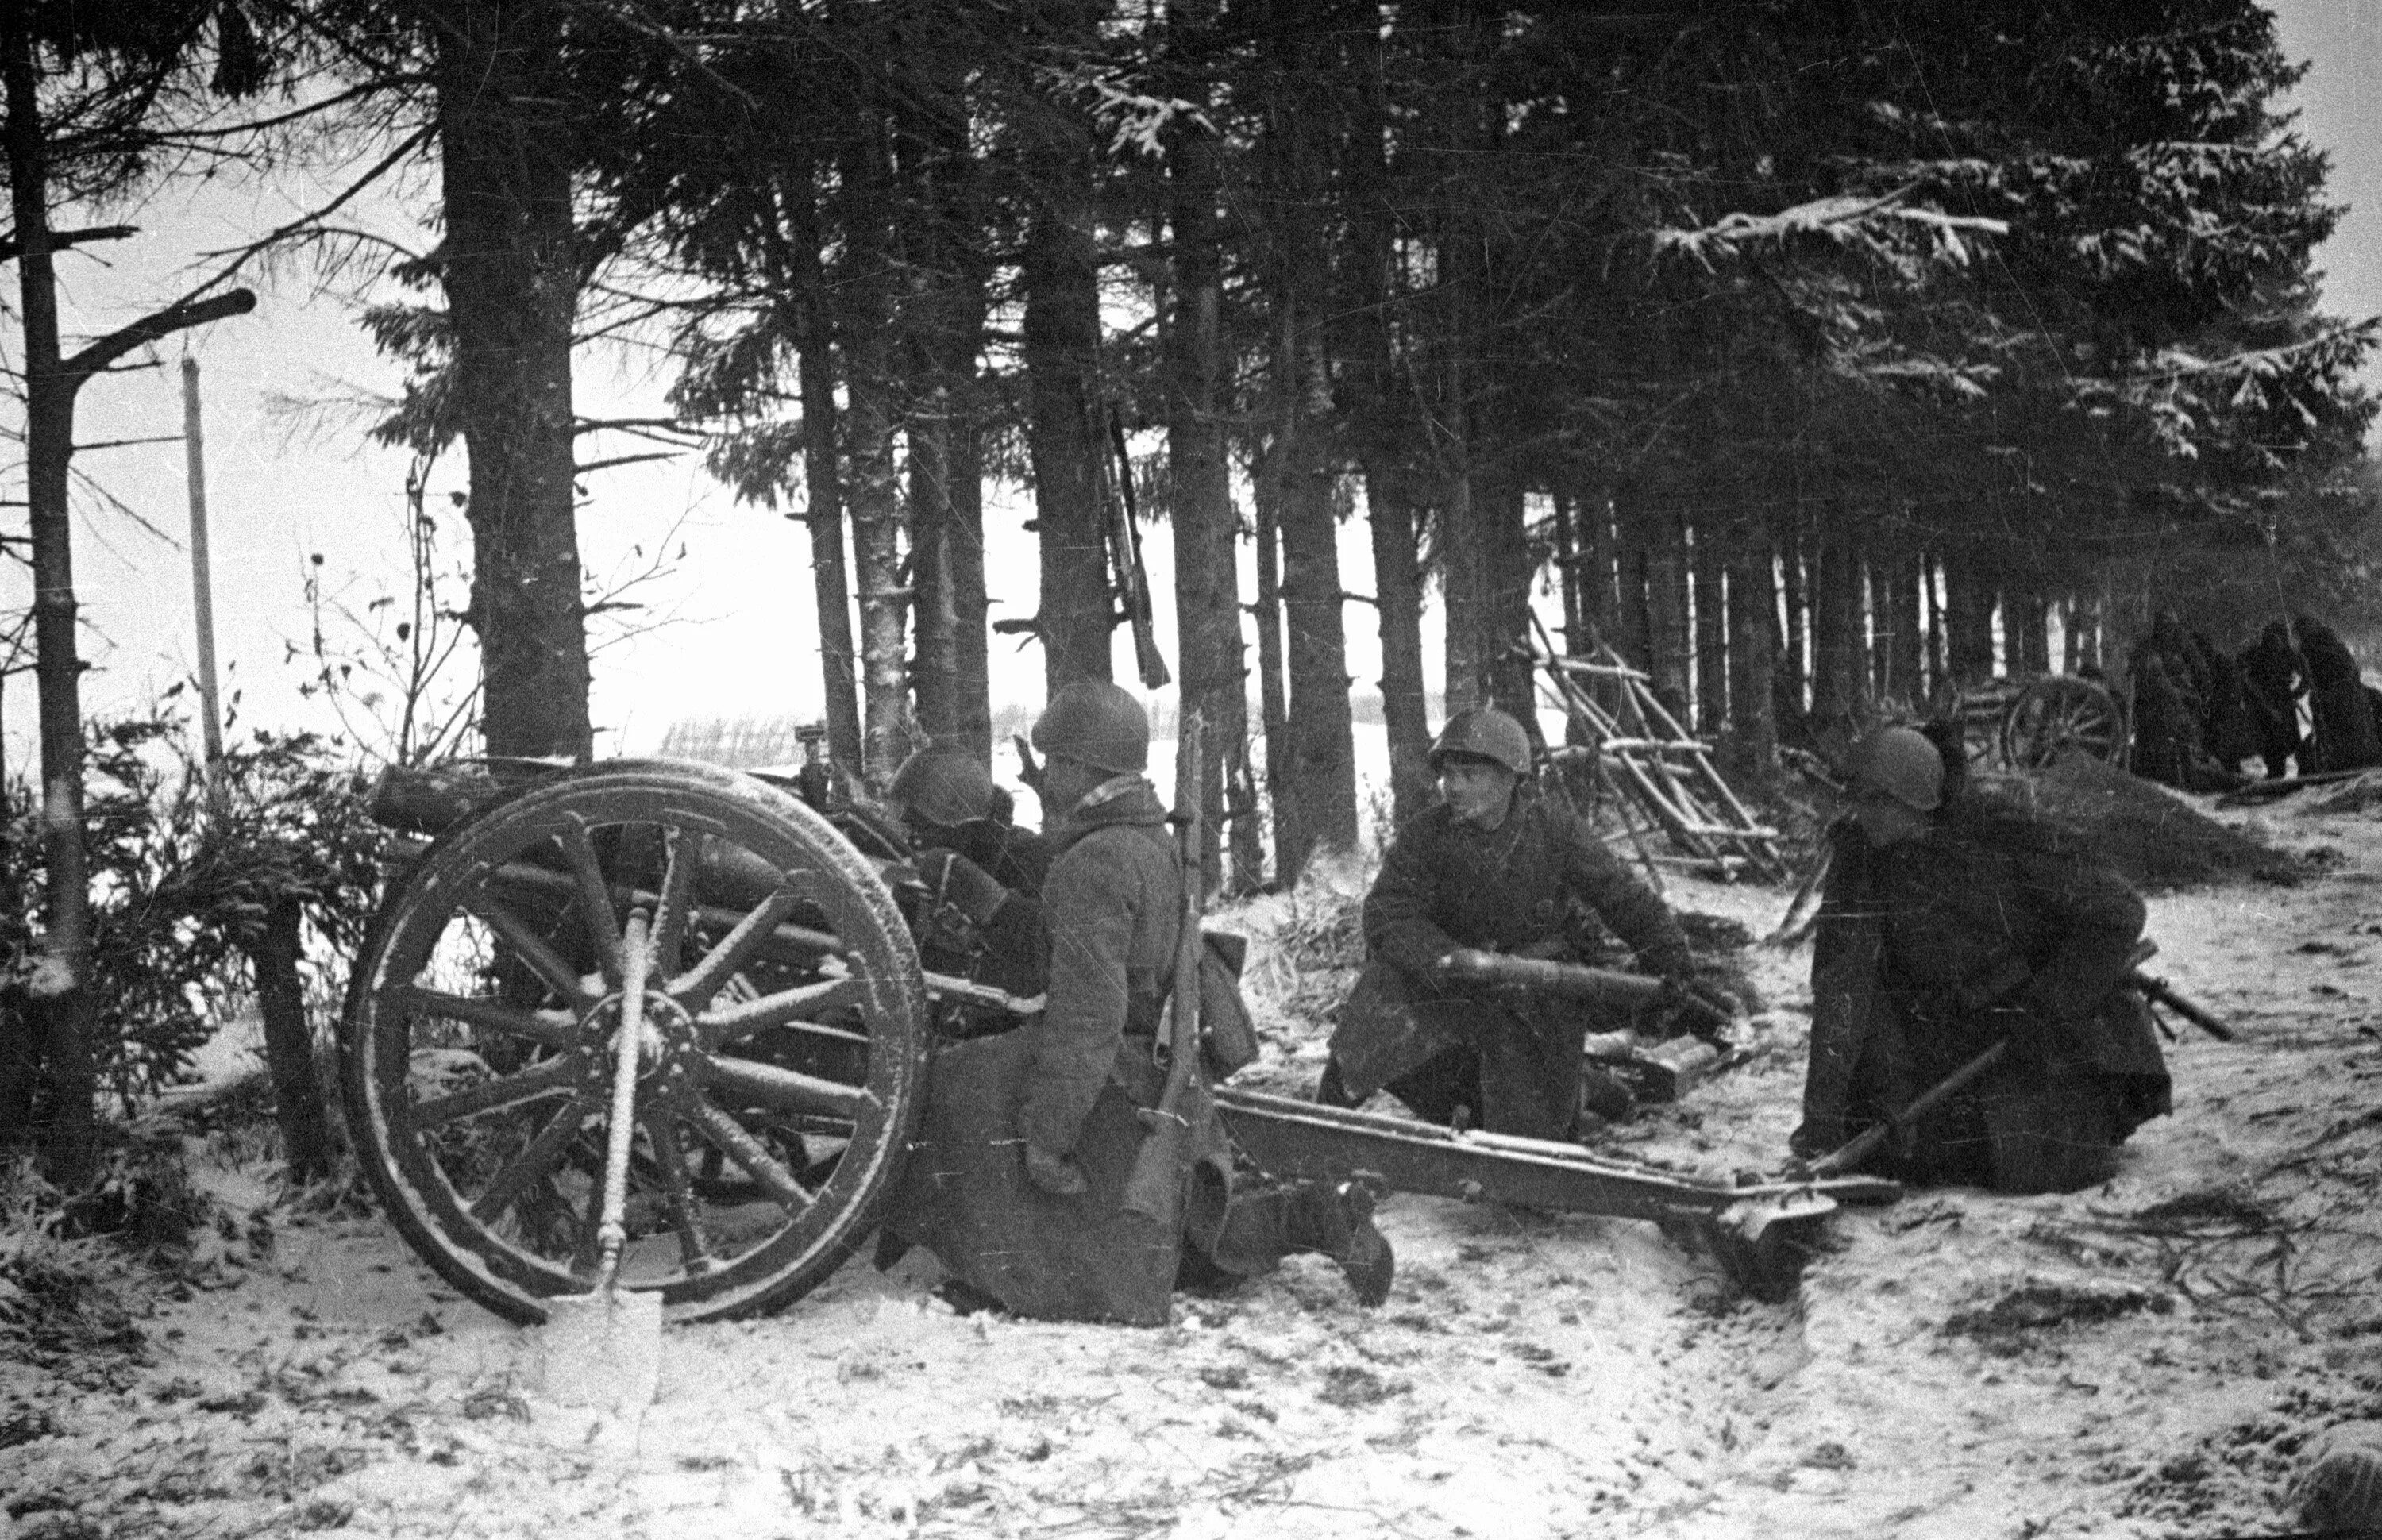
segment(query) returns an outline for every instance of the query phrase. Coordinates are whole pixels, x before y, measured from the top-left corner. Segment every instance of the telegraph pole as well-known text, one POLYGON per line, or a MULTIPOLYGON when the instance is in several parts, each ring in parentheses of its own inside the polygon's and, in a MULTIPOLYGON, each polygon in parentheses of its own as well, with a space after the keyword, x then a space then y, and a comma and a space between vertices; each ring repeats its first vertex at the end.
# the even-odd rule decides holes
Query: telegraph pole
POLYGON ((203 745, 207 764, 212 767, 223 755, 213 620, 198 362, 186 355, 181 363, 183 386, 190 519, 190 542, 196 628, 199 682, 203 715, 203 745))

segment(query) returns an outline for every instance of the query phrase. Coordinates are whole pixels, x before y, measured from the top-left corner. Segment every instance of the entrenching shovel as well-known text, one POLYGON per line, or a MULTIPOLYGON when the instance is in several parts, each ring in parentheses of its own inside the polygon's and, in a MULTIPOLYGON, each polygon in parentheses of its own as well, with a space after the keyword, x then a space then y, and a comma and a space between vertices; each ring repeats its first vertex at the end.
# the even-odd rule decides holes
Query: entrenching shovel
POLYGON ((616 1278, 626 1239, 624 1218, 628 1171, 633 1133, 635 1089, 645 1028, 643 997, 651 959, 646 912, 633 911, 623 930, 623 981, 614 1053, 607 1150, 598 1232, 599 1263, 593 1292, 548 1300, 546 1320, 539 1334, 536 1382, 545 1398, 561 1404, 620 1411, 640 1410, 651 1402, 657 1387, 660 1351, 661 1296, 657 1290, 620 1291, 616 1278))

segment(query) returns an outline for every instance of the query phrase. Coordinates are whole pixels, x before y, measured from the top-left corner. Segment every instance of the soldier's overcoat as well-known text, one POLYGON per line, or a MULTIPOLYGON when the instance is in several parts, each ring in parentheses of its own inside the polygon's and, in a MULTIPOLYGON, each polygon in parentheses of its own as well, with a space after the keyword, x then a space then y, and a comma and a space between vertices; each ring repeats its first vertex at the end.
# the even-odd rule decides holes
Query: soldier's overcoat
POLYGON ((1823 1154, 1914 1100, 2001 1038, 2011 1046, 1997 1068, 1921 1121, 1912 1141, 1884 1145, 1870 1167, 1918 1180, 1957 1181, 2021 1192, 2071 1190, 2106 1176, 2113 1150, 2143 1120, 2169 1110, 2169 1080, 2144 1005, 2118 985, 2143 929, 2146 909, 2130 886, 2048 823, 1964 793, 1923 837, 1878 849, 1849 818, 1837 824, 1812 963, 1813 1029, 1801 1124, 1792 1143, 1807 1157, 1823 1154))
POLYGON ((1464 824, 1443 803, 1408 822, 1398 833, 1362 909, 1369 961, 1341 1014, 1330 1048, 1344 1091, 1357 1101, 1407 1076, 1453 1048, 1467 1045, 1478 1053, 1484 1106, 1472 1109, 1491 1131, 1546 1138, 1567 1137, 1578 1106, 1584 1033, 1604 1023, 1574 1002, 1516 1000, 1448 984, 1439 965, 1458 946, 1589 961, 1602 931, 1628 947, 1645 971, 1668 976, 1688 972, 1693 959, 1684 935, 1660 898, 1639 882, 1577 814, 1548 801, 1525 783, 1505 820, 1493 831, 1464 824))
POLYGON ((1124 1210, 1122 1193, 1147 1132, 1138 1113, 1160 1103, 1166 1077, 1153 1052, 1182 920, 1182 872, 1157 793, 1139 776, 1120 776, 1092 792, 1047 837, 1056 853, 1042 886, 1041 916, 1050 938, 1048 1006, 1017 1031, 944 1046, 933 1062, 921 1132, 912 1146, 886 1226, 902 1239, 927 1246, 960 1281, 1022 1316, 1162 1325, 1168 1318, 1185 1228, 1212 1245, 1230 1192, 1231 1154, 1202 1072, 1197 1069, 1190 1106, 1196 1154, 1173 1214, 1154 1218, 1124 1210), (1091 1189, 1079 1198, 1054 1198, 1025 1179, 1022 1151, 1026 1139, 1076 1162, 1091 1189))

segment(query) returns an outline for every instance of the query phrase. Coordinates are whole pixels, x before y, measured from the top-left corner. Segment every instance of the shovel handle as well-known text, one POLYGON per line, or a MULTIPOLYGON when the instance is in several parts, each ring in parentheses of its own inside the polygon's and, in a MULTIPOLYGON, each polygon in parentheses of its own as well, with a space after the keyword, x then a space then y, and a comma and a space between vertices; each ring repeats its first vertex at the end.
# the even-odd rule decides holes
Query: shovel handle
POLYGON ((623 932, 623 976, 611 1094, 604 1186, 598 1234, 600 1255, 596 1289, 600 1293, 611 1287, 625 1243, 624 1216, 627 1181, 633 1131, 635 1086, 644 1030, 642 1003, 650 963, 649 918, 642 908, 632 911, 623 932))

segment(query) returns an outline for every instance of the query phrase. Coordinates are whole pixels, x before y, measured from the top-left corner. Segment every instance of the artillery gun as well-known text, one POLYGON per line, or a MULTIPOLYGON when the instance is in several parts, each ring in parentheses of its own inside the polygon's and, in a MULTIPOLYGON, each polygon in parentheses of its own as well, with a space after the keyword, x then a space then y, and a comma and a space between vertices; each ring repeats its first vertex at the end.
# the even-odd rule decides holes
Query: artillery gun
MULTIPOLYGON (((652 984, 643 990, 620 1288, 657 1291, 671 1320, 731 1317, 786 1304, 823 1282, 873 1231, 913 1135, 937 1038, 1011 1026, 1039 1007, 975 982, 922 971, 902 895, 915 887, 899 832, 860 806, 798 796, 796 780, 650 759, 579 768, 537 764, 391 774, 378 789, 374 814, 399 831, 389 893, 356 960, 340 1029, 343 1091, 363 1167, 403 1239, 450 1285, 501 1316, 541 1321, 548 1299, 583 1293, 596 1271, 609 1098, 623 1013, 624 935, 650 934, 652 984)), ((1893 1185, 1858 1177, 1786 1184, 1700 1179, 1565 1145, 1461 1132, 1222 1088, 1217 1100, 1235 1140, 1279 1176, 1379 1173, 1393 1188, 1651 1220, 1703 1241, 1743 1286, 1769 1296, 1792 1289, 1803 1250, 1836 1202, 1890 1199, 1893 1185)))

